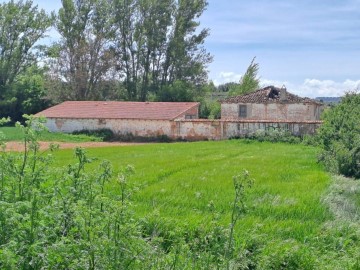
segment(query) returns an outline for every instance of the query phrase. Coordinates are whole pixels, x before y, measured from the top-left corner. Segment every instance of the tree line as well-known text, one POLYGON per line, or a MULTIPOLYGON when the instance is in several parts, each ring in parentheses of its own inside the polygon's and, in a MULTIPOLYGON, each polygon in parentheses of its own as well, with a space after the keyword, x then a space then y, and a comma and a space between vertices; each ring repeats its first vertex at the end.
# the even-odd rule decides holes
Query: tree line
POLYGON ((23 1, 11 1, 0 4, 0 115, 10 116, 14 119, 19 119, 23 113, 33 113, 46 106, 66 100, 93 100, 180 101, 191 101, 200 97, 207 83, 207 66, 212 60, 212 56, 204 49, 204 42, 209 33, 209 29, 201 29, 199 19, 209 3, 204 0, 61 0, 62 6, 58 12, 49 14, 29 0, 23 1), (39 45, 52 27, 58 32, 59 38, 51 44, 39 45))

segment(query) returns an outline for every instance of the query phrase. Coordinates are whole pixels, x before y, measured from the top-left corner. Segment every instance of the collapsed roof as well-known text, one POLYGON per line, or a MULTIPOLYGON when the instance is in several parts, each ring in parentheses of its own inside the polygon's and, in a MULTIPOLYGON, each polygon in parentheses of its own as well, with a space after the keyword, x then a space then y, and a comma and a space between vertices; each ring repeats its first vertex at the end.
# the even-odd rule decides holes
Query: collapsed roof
POLYGON ((285 87, 280 88, 273 86, 267 86, 267 87, 260 89, 248 94, 231 97, 225 99, 220 102, 223 103, 279 103, 283 102, 292 103, 311 103, 322 104, 315 100, 305 97, 304 98, 288 92, 285 87))

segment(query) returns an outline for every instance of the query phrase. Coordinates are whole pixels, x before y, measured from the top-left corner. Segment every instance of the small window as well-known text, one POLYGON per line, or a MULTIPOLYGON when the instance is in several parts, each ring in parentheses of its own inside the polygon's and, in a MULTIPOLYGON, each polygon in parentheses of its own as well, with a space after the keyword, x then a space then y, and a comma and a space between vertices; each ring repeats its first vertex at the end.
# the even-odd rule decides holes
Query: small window
POLYGON ((239 117, 244 118, 248 117, 247 116, 247 106, 245 105, 239 105, 239 117))
POLYGON ((185 119, 196 119, 196 115, 185 115, 185 119))

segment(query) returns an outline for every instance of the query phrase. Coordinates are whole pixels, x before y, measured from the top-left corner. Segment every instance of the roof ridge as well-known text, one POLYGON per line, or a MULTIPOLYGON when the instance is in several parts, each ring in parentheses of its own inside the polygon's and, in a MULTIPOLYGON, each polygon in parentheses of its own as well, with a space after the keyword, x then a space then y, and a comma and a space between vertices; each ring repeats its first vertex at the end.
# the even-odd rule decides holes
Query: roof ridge
POLYGON ((199 102, 138 102, 116 101, 66 101, 37 113, 35 116, 38 116, 42 115, 49 118, 80 118, 93 119, 100 118, 119 119, 170 120, 175 119, 187 111, 199 106, 199 102))

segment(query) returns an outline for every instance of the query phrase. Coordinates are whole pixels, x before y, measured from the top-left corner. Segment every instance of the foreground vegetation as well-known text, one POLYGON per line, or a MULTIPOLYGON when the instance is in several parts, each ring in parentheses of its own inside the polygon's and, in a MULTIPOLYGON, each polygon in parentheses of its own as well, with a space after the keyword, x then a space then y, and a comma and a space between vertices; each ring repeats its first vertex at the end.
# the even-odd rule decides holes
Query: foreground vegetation
POLYGON ((323 115, 324 122, 319 131, 319 141, 323 150, 321 158, 328 170, 334 173, 339 173, 346 176, 360 179, 360 120, 359 116, 360 112, 360 93, 351 92, 346 94, 338 105, 331 109, 326 111, 323 115))
POLYGON ((355 269, 359 269, 360 252, 359 201, 360 186, 358 182, 340 177, 331 178, 316 161, 317 149, 309 146, 238 140, 215 142, 156 144, 128 147, 92 149, 87 152, 82 149, 76 149, 75 154, 69 150, 39 153, 36 142, 39 133, 23 127, 27 139, 26 150, 23 154, 2 152, 0 160, 1 171, 0 184, 0 269, 7 269, 355 269), (108 162, 93 159, 88 156, 107 158, 108 162))

